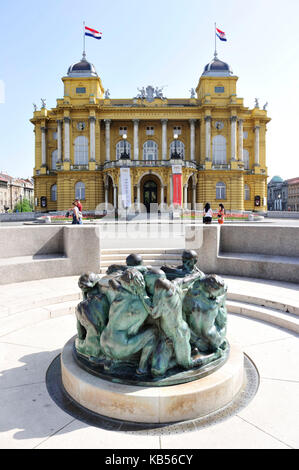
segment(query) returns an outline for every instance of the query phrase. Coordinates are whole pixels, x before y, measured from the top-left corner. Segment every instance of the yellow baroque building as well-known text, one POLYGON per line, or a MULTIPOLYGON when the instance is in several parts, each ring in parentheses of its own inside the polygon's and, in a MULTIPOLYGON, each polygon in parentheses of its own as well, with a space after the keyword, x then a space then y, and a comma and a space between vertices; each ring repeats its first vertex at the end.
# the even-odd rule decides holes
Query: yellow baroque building
POLYGON ((84 210, 95 210, 99 204, 112 204, 115 208, 124 200, 122 192, 126 191, 127 204, 142 203, 148 208, 150 204, 171 204, 178 201, 182 206, 195 208, 195 204, 209 202, 215 210, 221 202, 228 211, 267 210, 266 126, 269 121, 266 108, 260 109, 257 99, 253 110, 243 106, 243 99, 237 97, 236 88, 238 77, 234 75, 229 65, 218 59, 217 54, 205 67, 196 89, 192 89, 190 98, 166 99, 161 88, 150 86, 139 89, 138 95, 131 99, 111 99, 109 90, 105 90, 94 66, 83 57, 81 61, 69 67, 67 74, 62 80, 64 85, 64 97, 58 100, 55 108, 47 110, 44 101, 41 110, 36 110, 32 119, 35 135, 35 166, 34 170, 36 209, 44 211, 68 210, 75 197, 80 197, 84 210), (176 174, 180 175, 179 179, 173 179, 176 174))

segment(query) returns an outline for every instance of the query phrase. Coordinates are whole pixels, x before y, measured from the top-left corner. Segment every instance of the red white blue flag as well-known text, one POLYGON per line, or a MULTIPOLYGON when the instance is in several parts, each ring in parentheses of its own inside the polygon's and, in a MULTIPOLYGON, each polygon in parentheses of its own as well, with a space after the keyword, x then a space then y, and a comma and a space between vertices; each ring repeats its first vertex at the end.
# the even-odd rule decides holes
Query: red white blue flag
POLYGON ((221 41, 227 41, 227 39, 225 34, 226 33, 220 30, 221 29, 216 28, 216 34, 221 41))
POLYGON ((102 33, 98 31, 85 26, 85 36, 89 36, 99 40, 100 39, 102 39, 102 33))

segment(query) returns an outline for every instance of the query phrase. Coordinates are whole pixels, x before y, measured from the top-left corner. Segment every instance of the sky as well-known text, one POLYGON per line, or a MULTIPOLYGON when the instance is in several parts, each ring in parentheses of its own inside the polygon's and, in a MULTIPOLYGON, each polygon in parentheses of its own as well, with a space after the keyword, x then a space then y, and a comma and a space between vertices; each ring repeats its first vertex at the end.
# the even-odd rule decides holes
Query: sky
POLYGON ((137 88, 149 85, 164 87, 164 94, 169 98, 186 98, 190 96, 190 89, 196 87, 205 65, 213 59, 215 46, 214 23, 226 33, 228 42, 217 41, 218 57, 231 65, 234 75, 238 76, 237 95, 244 99, 244 105, 252 109, 257 97, 261 108, 268 101, 268 114, 272 120, 268 125, 267 140, 267 161, 269 180, 276 174, 285 179, 299 176, 299 152, 295 145, 299 121, 299 56, 298 52, 299 36, 298 20, 299 14, 299 4, 298 0, 210 0, 125 0, 84 0, 54 0, 50 2, 14 0, 7 2, 0 0, 0 52, 0 170, 16 177, 32 177, 34 164, 34 139, 33 126, 29 121, 33 115, 33 102, 40 108, 42 98, 46 100, 47 109, 56 107, 56 99, 63 97, 63 86, 61 78, 66 75, 69 65, 81 59, 83 47, 83 23, 103 33, 103 39, 99 41, 86 36, 86 47, 87 59, 93 63, 105 89, 109 88, 112 98, 131 98, 137 94, 137 88))

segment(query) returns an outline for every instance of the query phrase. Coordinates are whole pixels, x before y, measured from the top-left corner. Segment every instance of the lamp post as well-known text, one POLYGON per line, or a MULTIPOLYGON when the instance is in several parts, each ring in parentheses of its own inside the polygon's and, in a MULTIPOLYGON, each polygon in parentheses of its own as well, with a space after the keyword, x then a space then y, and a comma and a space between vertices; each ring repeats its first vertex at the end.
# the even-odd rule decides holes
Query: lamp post
POLYGON ((128 152, 127 151, 127 135, 125 134, 123 134, 122 139, 123 137, 124 147, 124 152, 121 153, 120 159, 125 160, 131 159, 130 158, 130 156, 128 152))
POLYGON ((177 152, 177 146, 178 134, 174 134, 175 144, 175 148, 173 153, 172 151, 171 158, 172 159, 181 159, 181 154, 177 152))

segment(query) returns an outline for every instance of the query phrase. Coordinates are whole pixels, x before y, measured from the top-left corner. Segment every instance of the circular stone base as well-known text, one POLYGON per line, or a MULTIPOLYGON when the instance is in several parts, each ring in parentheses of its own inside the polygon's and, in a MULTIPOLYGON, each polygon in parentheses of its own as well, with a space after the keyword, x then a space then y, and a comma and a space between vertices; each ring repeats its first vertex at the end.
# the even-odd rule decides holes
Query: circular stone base
POLYGON ((61 355, 61 369, 63 386, 70 397, 81 406, 97 414, 120 420, 138 423, 170 423, 189 420, 205 416, 229 404, 239 392, 243 384, 244 376, 244 360, 243 353, 236 345, 232 344, 228 360, 222 367, 212 374, 199 380, 184 384, 158 388, 116 384, 96 377, 83 370, 75 361, 72 353, 73 349, 73 338, 65 346, 61 355))

